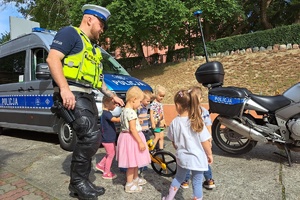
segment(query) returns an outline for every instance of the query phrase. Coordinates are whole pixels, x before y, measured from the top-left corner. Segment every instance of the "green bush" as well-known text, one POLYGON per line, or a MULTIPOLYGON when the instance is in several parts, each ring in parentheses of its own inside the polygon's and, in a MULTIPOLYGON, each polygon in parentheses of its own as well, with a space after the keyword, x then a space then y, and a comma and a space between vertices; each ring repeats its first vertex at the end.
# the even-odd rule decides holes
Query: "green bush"
MULTIPOLYGON (((257 47, 263 47, 272 46, 275 44, 289 44, 287 43, 296 44, 300 44, 300 24, 294 24, 292 25, 284 26, 271 29, 263 31, 259 31, 247 34, 233 36, 219 39, 214 41, 206 42, 208 54, 235 50, 242 49, 257 47)), ((203 43, 200 44, 199 40, 194 39, 193 41, 195 46, 194 55, 204 55, 203 43)))
MULTIPOLYGON (((228 51, 244 49, 256 47, 265 47, 272 46, 275 44, 300 44, 300 24, 293 24, 263 31, 259 31, 247 34, 233 36, 219 39, 214 41, 206 42, 207 52, 209 54, 228 51)), ((167 58, 166 62, 175 62, 181 59, 185 59, 189 58, 189 51, 191 50, 193 55, 198 56, 205 56, 205 53, 203 45, 202 39, 198 37, 193 37, 195 38, 190 38, 190 47, 183 48, 175 50, 169 50, 167 53, 167 58)), ((133 68, 137 66, 141 66, 143 57, 130 57, 128 58, 122 58, 118 60, 123 67, 128 68, 133 68)), ((158 60, 160 55, 156 53, 148 57, 147 59, 150 65, 152 64, 156 64, 158 60)))

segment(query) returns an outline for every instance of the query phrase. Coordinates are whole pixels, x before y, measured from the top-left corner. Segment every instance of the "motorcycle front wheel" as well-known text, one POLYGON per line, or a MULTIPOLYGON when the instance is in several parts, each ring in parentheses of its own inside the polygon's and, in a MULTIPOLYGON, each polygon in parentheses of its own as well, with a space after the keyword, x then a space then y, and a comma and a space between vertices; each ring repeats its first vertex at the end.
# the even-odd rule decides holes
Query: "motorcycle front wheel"
MULTIPOLYGON (((250 151, 256 146, 257 142, 249 139, 247 137, 243 136, 221 124, 217 117, 216 117, 212 125, 212 136, 213 140, 217 147, 218 147, 223 151, 228 153, 231 154, 237 155, 244 154, 250 151)), ((254 121, 253 117, 250 115, 245 114, 244 117, 246 117, 252 121, 254 121)))

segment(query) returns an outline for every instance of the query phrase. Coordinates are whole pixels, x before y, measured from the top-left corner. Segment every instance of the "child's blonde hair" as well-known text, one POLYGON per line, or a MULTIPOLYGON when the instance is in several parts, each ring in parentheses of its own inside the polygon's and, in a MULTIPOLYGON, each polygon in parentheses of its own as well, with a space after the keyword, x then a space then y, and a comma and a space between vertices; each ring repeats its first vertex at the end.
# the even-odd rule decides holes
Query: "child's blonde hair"
POLYGON ((126 93, 126 101, 127 101, 134 98, 142 98, 143 100, 144 94, 144 93, 140 88, 136 86, 132 86, 126 93))
POLYGON ((144 100, 146 97, 150 98, 150 101, 152 101, 154 97, 153 93, 149 90, 145 90, 143 91, 144 93, 144 100))
POLYGON ((192 88, 191 86, 189 90, 191 94, 192 99, 193 98, 198 98, 199 102, 199 107, 201 102, 200 100, 202 99, 202 91, 201 87, 197 86, 192 86, 192 88))
POLYGON ((160 85, 156 85, 154 93, 156 97, 159 93, 165 93, 166 91, 165 87, 164 87, 160 85))

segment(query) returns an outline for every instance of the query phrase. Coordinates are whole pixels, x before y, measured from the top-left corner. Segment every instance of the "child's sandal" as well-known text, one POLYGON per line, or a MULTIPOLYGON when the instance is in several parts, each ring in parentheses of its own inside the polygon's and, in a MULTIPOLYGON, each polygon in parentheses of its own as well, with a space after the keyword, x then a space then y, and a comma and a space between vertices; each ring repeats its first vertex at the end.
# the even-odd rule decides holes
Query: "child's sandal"
POLYGON ((137 178, 132 182, 134 182, 138 185, 141 186, 146 184, 147 182, 145 179, 141 178, 137 177, 139 178, 137 178))
POLYGON ((133 182, 131 183, 133 184, 127 185, 126 183, 125 187, 125 191, 126 193, 130 193, 141 192, 142 191, 142 187, 133 182))

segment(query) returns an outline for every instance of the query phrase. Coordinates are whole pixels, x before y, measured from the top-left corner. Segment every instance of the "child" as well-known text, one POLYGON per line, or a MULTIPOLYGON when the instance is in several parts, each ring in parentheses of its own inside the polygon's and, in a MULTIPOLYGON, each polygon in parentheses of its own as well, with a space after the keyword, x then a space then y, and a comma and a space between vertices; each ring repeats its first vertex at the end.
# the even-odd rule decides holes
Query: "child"
POLYGON ((146 139, 146 141, 150 140, 150 135, 152 135, 152 133, 149 128, 149 118, 148 113, 149 107, 147 106, 151 103, 153 96, 152 92, 148 90, 145 90, 144 93, 144 97, 139 108, 137 110, 138 119, 139 119, 142 129, 142 131, 146 139))
MULTIPOLYGON (((142 92, 144 92, 144 97, 139 108, 137 109, 137 113, 139 121, 141 125, 143 134, 144 134, 146 141, 146 142, 150 140, 150 135, 151 137, 152 133, 149 128, 149 117, 148 113, 149 109, 149 105, 151 102, 153 98, 153 95, 151 91, 147 90, 146 90, 142 92)), ((145 167, 140 169, 141 172, 146 170, 148 169, 146 165, 145 167)))
POLYGON ((118 161, 118 168, 127 168, 126 175, 126 179, 125 192, 130 193, 136 192, 140 192, 142 189, 141 185, 143 185, 147 183, 145 179, 138 177, 138 168, 146 166, 151 163, 150 155, 149 152, 144 135, 143 135, 141 127, 135 110, 139 107, 144 97, 144 94, 139 87, 133 86, 127 91, 126 96, 126 104, 120 116, 121 120, 121 132, 118 139, 117 144, 117 154, 116 158, 118 161))
MULTIPOLYGON (((205 180, 203 184, 203 187, 210 190, 211 189, 215 188, 215 184, 213 179, 212 176, 211 166, 209 164, 208 166, 208 171, 206 171, 204 172, 204 176, 205 180)), ((200 105, 201 113, 204 123, 211 135, 211 128, 212 122, 208 110, 200 105)), ((198 98, 198 99, 201 104, 202 98, 202 89, 199 87, 195 86, 190 89, 190 93, 194 95, 191 96, 198 98)), ((188 171, 185 180, 181 185, 182 188, 187 188, 189 187, 190 171, 188 171)), ((211 139, 210 141, 212 141, 211 139)))
POLYGON ((165 95, 165 89, 163 86, 159 85, 157 85, 155 91, 155 98, 151 104, 150 105, 150 116, 151 126, 154 131, 154 137, 153 144, 156 145, 158 141, 159 150, 163 150, 164 146, 164 133, 163 131, 166 126, 164 118, 163 107, 162 103, 161 103, 165 95))
MULTIPOLYGON (((149 123, 148 110, 149 110, 148 106, 152 100, 153 95, 151 91, 147 90, 144 91, 144 97, 142 101, 141 100, 141 104, 137 110, 137 113, 140 124, 142 128, 142 131, 145 137, 146 141, 150 140, 150 135, 152 135, 152 133, 149 128, 149 123)), ((146 165, 145 167, 141 168, 140 169, 141 172, 148 169, 146 165)), ((127 169, 125 168, 120 168, 120 172, 126 172, 127 169)))
POLYGON ((211 136, 204 124, 199 107, 199 100, 190 96, 194 95, 185 90, 182 90, 177 92, 174 98, 176 109, 179 115, 171 122, 168 132, 168 137, 172 142, 176 150, 177 170, 175 177, 172 182, 167 196, 162 198, 164 200, 173 200, 179 188, 185 177, 188 170, 192 170, 193 192, 193 199, 198 200, 202 200, 203 196, 202 191, 203 172, 208 170, 208 164, 212 164, 213 160, 210 141, 211 136))
POLYGON ((117 175, 111 172, 111 167, 113 159, 115 155, 115 144, 117 137, 116 128, 114 123, 119 122, 120 122, 120 118, 118 117, 114 117, 110 111, 114 110, 116 106, 112 98, 105 96, 104 96, 102 101, 103 103, 103 110, 101 118, 102 136, 102 144, 106 150, 106 154, 101 161, 97 164, 96 165, 96 169, 102 172, 103 172, 102 178, 105 179, 113 179, 117 177, 117 175))

